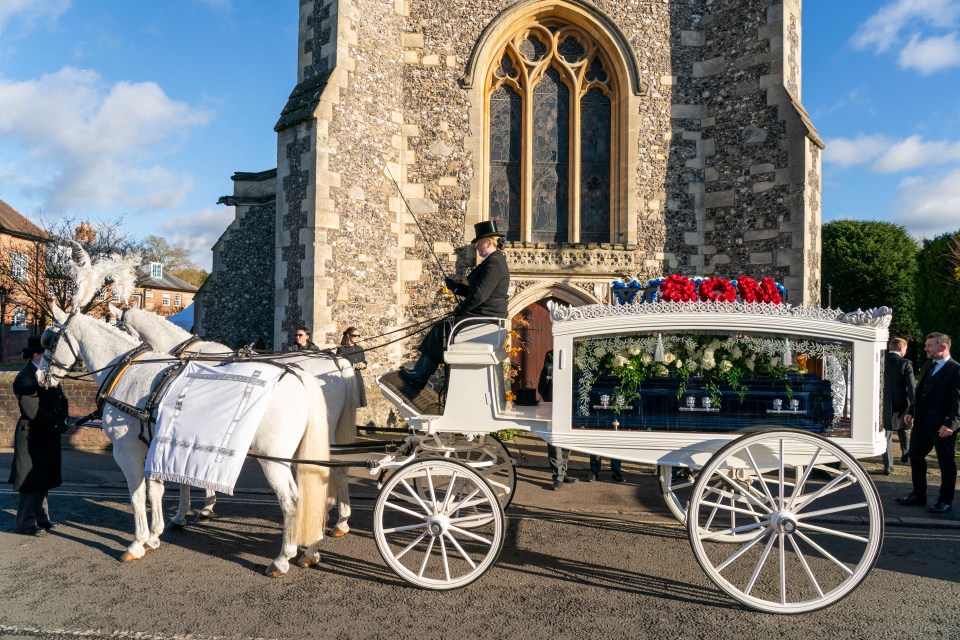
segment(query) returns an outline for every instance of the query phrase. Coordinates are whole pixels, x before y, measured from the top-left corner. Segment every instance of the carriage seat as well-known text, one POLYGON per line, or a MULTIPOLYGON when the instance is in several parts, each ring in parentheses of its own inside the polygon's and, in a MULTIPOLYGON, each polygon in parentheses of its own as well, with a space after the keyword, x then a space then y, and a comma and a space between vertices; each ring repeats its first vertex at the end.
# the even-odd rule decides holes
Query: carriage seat
POLYGON ((505 320, 497 318, 470 318, 460 321, 454 327, 443 358, 447 363, 453 365, 486 366, 498 364, 506 359, 507 355, 503 345, 506 338, 505 320))

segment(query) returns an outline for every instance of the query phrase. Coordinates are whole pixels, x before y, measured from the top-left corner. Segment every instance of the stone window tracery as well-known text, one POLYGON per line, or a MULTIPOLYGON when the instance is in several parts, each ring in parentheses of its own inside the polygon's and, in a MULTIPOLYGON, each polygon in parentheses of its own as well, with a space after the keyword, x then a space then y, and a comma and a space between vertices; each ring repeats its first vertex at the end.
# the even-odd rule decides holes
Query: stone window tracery
POLYGON ((488 73, 487 191, 490 219, 495 219, 510 241, 584 244, 613 242, 616 229, 615 214, 618 210, 614 185, 621 161, 616 140, 618 124, 618 81, 604 48, 584 28, 553 18, 543 18, 517 31, 498 51, 488 73))

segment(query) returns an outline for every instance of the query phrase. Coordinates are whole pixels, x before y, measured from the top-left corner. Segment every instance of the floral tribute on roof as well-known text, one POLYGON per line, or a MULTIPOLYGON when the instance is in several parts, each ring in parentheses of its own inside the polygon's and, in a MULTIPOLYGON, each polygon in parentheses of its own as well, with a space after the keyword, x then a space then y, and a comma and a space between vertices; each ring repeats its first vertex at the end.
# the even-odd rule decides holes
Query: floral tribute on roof
POLYGON ((664 278, 652 279, 643 284, 635 279, 628 282, 616 281, 611 285, 615 301, 618 305, 663 302, 689 303, 698 301, 734 303, 738 301, 748 303, 783 304, 786 293, 785 287, 768 277, 762 278, 759 282, 747 276, 734 280, 711 277, 706 278, 685 276, 674 274, 664 278))

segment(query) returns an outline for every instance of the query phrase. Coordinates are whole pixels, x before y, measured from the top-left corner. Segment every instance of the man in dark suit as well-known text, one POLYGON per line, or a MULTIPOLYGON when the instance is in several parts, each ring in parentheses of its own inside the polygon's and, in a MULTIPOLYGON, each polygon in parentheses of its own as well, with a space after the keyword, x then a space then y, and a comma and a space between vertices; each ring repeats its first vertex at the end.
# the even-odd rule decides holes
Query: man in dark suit
POLYGON ((906 411, 904 418, 906 424, 913 427, 910 440, 909 453, 912 471, 913 492, 906 496, 896 499, 899 504, 925 506, 927 485, 926 474, 927 467, 925 458, 932 448, 936 452, 942 478, 939 499, 928 511, 937 514, 945 514, 951 511, 955 489, 957 470, 955 457, 956 433, 960 425, 960 365, 950 357, 951 340, 946 334, 932 333, 926 339, 924 346, 928 359, 921 369, 915 395, 915 401, 906 411))
POLYGON ((8 482, 12 483, 19 496, 15 527, 16 533, 38 536, 55 527, 49 516, 47 492, 61 485, 61 463, 60 436, 70 428, 67 400, 59 386, 47 389, 39 386, 36 375, 38 365, 44 351, 38 336, 30 336, 27 347, 23 351, 23 357, 30 360, 14 379, 13 387, 20 409, 20 417, 16 425, 13 462, 8 482))
MULTIPOLYGON (((467 276, 467 285, 450 278, 445 279, 447 287, 464 298, 453 311, 452 324, 465 318, 483 317, 506 318, 508 292, 510 280, 509 269, 501 247, 503 236, 497 229, 495 221, 484 221, 474 225, 476 251, 482 262, 467 276)), ((410 392, 416 393, 422 390, 443 359, 444 343, 451 321, 447 320, 434 324, 419 346, 420 356, 412 369, 401 368, 399 373, 410 392)))
POLYGON ((887 450, 883 458, 884 472, 887 476, 894 470, 893 437, 895 431, 898 436, 902 462, 908 461, 907 431, 903 421, 904 412, 914 401, 914 391, 915 383, 912 363, 904 357, 907 346, 906 340, 899 338, 892 338, 888 344, 888 352, 885 359, 882 414, 882 423, 886 434, 887 450))

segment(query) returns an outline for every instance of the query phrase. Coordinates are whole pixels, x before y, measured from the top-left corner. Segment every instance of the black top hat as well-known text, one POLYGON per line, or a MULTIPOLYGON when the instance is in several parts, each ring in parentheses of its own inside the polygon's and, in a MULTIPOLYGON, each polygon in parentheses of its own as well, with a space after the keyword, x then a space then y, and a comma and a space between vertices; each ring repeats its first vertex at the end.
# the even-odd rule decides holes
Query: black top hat
POLYGON ((481 239, 491 237, 504 237, 504 235, 498 231, 496 221, 492 220, 484 221, 474 224, 476 237, 471 242, 475 243, 481 239))
POLYGON ((42 354, 45 350, 41 343, 41 337, 38 335, 28 336, 27 344, 22 351, 22 357, 26 359, 31 358, 33 354, 42 354))

